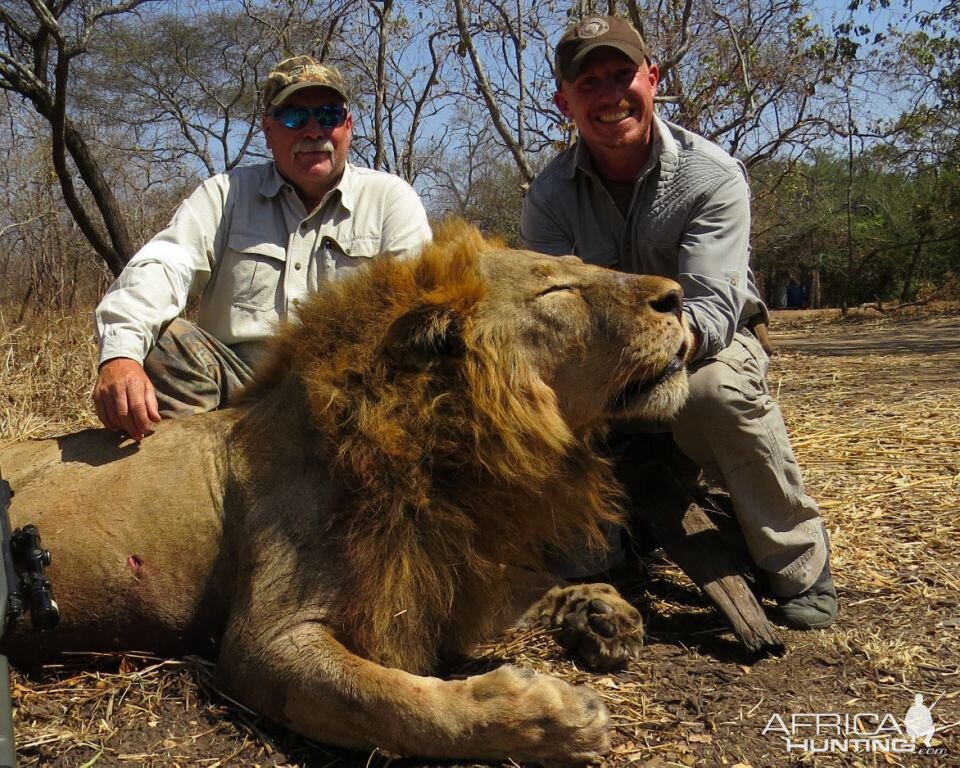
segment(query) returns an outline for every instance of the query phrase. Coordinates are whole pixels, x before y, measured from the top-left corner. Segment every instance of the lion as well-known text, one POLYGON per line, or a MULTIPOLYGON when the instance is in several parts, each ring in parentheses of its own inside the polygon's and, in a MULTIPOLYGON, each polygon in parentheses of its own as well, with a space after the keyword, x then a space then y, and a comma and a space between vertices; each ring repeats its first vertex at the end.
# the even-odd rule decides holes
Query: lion
POLYGON ((280 330, 254 383, 236 408, 161 423, 139 444, 104 429, 0 446, 0 467, 13 488, 11 525, 37 524, 54 559, 48 571, 62 615, 57 629, 40 635, 18 627, 3 643, 14 662, 49 660, 64 652, 146 650, 163 655, 198 653, 214 656, 221 690, 270 719, 320 743, 406 756, 573 765, 591 762, 610 749, 606 706, 590 688, 510 666, 460 680, 430 676, 440 664, 519 620, 543 622, 595 668, 615 668, 636 654, 642 640, 641 615, 608 585, 567 585, 544 571, 544 553, 569 540, 601 544, 603 526, 617 520, 618 491, 608 463, 593 451, 593 441, 612 417, 670 418, 684 402, 691 335, 681 312, 681 288, 669 279, 621 274, 584 264, 574 257, 555 258, 503 248, 462 224, 447 226, 416 260, 381 258, 304 302, 297 319, 280 330))

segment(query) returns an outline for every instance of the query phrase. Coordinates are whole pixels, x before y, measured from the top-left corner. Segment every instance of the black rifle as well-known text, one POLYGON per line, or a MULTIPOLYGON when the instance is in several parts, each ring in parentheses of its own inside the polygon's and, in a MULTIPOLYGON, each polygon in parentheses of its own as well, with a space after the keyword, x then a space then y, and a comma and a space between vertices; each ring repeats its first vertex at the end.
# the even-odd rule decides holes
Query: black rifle
MULTIPOLYGON (((11 621, 16 621, 29 611, 32 623, 34 629, 51 630, 59 621, 59 613, 50 584, 44 573, 44 567, 51 563, 50 551, 42 549, 37 527, 29 524, 11 533, 8 508, 12 494, 8 483, 0 477, 0 555, 3 561, 0 571, 0 640, 11 621)), ((15 742, 13 728, 8 659, 0 654, 0 768, 16 768, 15 742)))

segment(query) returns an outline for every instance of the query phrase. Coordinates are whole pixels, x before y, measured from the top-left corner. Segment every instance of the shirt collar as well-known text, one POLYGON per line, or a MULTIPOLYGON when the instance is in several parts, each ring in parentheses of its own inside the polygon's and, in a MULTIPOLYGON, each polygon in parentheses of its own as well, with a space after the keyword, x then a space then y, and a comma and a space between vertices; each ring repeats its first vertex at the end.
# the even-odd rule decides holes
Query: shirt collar
POLYGON ((271 161, 269 171, 264 177, 259 192, 265 197, 272 198, 278 195, 287 183, 286 181, 279 173, 274 162, 271 161))
MULTIPOLYGON (((341 203, 349 212, 354 210, 354 197, 352 180, 356 172, 350 163, 346 162, 341 177, 336 185, 328 194, 328 200, 330 195, 339 193, 341 203)), ((264 178, 260 188, 260 194, 269 198, 277 197, 288 183, 278 171, 275 163, 271 161, 270 170, 264 178)))
MULTIPOLYGON (((653 140, 650 154, 645 165, 637 177, 637 181, 644 178, 653 168, 665 158, 677 158, 677 144, 666 124, 654 113, 652 126, 653 140)), ((574 147, 572 155, 572 160, 567 170, 567 177, 572 179, 578 170, 592 177, 599 177, 589 153, 584 143, 578 140, 574 147)))

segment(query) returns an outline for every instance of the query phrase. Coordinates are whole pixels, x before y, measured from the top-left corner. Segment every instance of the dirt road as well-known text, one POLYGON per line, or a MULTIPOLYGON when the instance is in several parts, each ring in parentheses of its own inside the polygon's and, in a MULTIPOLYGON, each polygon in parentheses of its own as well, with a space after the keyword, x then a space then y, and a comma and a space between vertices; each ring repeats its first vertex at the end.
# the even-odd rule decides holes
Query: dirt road
POLYGON ((960 317, 952 316, 925 318, 913 318, 901 321, 878 319, 871 321, 835 322, 818 325, 809 323, 798 327, 792 327, 800 318, 790 318, 791 312, 774 313, 771 331, 775 343, 786 350, 826 355, 905 354, 960 354, 960 317))

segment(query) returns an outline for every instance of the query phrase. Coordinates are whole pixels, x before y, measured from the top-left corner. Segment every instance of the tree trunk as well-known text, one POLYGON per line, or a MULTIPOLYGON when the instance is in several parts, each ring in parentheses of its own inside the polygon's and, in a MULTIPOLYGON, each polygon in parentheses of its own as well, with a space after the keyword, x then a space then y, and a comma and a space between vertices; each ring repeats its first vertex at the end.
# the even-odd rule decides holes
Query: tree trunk
POLYGON ((808 295, 808 308, 813 309, 820 309, 822 304, 821 293, 822 295, 820 266, 819 262, 813 269, 811 274, 808 295))
POLYGON ((52 128, 52 154, 54 166, 66 204, 82 232, 116 277, 134 252, 133 242, 112 189, 104 177, 100 167, 83 138, 66 117, 66 97, 69 79, 69 59, 61 49, 55 72, 55 95, 51 104, 45 99, 34 100, 37 110, 49 120, 52 128), (73 175, 66 161, 66 151, 70 155, 82 180, 89 190, 108 234, 109 242, 105 240, 80 200, 73 183, 73 175))
POLYGON ((753 654, 781 653, 785 647, 775 627, 770 623, 745 578, 750 570, 744 563, 745 545, 740 534, 737 546, 733 546, 704 511, 697 497, 704 495, 690 469, 694 466, 675 447, 669 435, 641 435, 616 441, 613 447, 616 476, 624 486, 633 502, 633 514, 638 514, 666 553, 705 593, 726 617, 738 639, 753 654))
POLYGON ((902 289, 900 299, 900 305, 908 304, 912 299, 912 285, 913 279, 920 262, 924 244, 922 237, 916 244, 903 281, 902 289))

